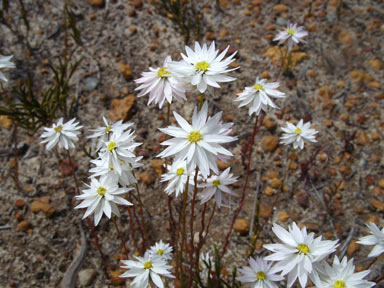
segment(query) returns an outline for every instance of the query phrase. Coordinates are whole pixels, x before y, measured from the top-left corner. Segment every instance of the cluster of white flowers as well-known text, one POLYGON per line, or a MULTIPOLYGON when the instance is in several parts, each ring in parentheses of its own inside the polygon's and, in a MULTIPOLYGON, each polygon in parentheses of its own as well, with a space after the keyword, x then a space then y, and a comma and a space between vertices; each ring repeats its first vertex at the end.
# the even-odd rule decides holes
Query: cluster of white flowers
MULTIPOLYGON (((254 287, 263 288, 278 288, 277 284, 282 282, 287 275, 287 287, 292 287, 298 278, 301 288, 306 287, 309 278, 317 288, 368 288, 375 285, 375 283, 362 279, 369 274, 369 270, 354 273, 355 268, 353 264, 353 260, 348 260, 345 256, 340 263, 339 257, 335 256, 332 267, 326 262, 326 258, 331 254, 335 252, 338 245, 338 241, 322 240, 321 236, 316 238, 314 233, 308 233, 305 227, 300 230, 296 223, 289 226, 288 231, 274 223, 272 230, 282 243, 274 244, 265 244, 264 247, 274 253, 264 258, 249 259, 249 267, 244 267, 238 271, 244 274, 236 279, 244 283, 253 283, 254 287)), ((384 237, 384 233, 380 232, 373 239, 366 237, 361 238, 360 242, 372 245, 377 242, 377 238, 384 237)), ((377 234, 378 227, 372 228, 377 234)), ((370 228, 375 227, 371 225, 370 228)))
POLYGON ((131 283, 134 287, 139 288, 145 288, 150 287, 150 280, 156 287, 163 288, 164 286, 163 282, 160 276, 170 278, 174 278, 170 271, 172 267, 168 263, 172 258, 172 247, 168 244, 166 244, 160 241, 146 251, 143 257, 133 256, 137 261, 131 260, 122 260, 121 268, 129 270, 120 275, 120 278, 130 278, 134 277, 134 279, 131 283))

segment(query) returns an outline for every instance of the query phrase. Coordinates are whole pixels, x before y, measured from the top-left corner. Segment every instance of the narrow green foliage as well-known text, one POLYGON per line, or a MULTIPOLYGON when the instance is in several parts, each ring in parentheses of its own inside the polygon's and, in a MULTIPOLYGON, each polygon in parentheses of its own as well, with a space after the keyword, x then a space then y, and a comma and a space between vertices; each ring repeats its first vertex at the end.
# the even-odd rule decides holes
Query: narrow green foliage
MULTIPOLYGON (((1 10, 7 11, 5 12, 7 12, 9 8, 9 1, 7 0, 2 0, 2 6, 1 10)), ((1 12, 3 11, 0 11, 0 13, 1 12)))
POLYGON ((1 99, 7 104, 4 106, 0 106, 0 115, 6 115, 14 121, 19 126, 27 130, 33 135, 41 126, 50 124, 60 114, 66 117, 72 117, 75 109, 75 97, 72 98, 70 105, 67 103, 70 95, 70 91, 69 83, 81 60, 76 61, 72 64, 70 63, 72 55, 63 60, 59 57, 59 63, 56 67, 49 65, 54 77, 53 83, 47 90, 35 92, 33 86, 33 80, 31 76, 21 85, 12 92, 12 97, 8 97, 6 92, 1 93, 1 99))
POLYGON ((27 15, 27 10, 26 10, 24 5, 23 0, 18 0, 19 6, 20 6, 21 16, 25 25, 26 25, 28 31, 30 28, 30 27, 27 15))
POLYGON ((71 30, 71 32, 70 34, 76 43, 76 44, 80 44, 82 42, 80 41, 81 31, 77 28, 75 16, 71 9, 70 8, 67 2, 66 2, 64 6, 64 11, 65 23, 66 29, 68 26, 71 30))
POLYGON ((203 16, 195 10, 194 1, 178 0, 152 0, 151 3, 153 5, 157 8, 158 13, 163 16, 171 19, 181 32, 184 38, 185 44, 188 44, 192 33, 194 33, 194 38, 197 42, 199 40, 200 32, 200 18, 203 16))

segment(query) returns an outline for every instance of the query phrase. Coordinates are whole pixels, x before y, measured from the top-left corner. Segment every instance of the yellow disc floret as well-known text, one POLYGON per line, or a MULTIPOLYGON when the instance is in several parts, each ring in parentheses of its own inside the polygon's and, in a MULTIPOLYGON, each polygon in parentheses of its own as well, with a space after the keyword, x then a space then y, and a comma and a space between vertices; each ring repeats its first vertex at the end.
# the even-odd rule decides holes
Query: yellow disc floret
POLYGON ((116 147, 116 143, 112 141, 108 144, 107 148, 110 152, 111 151, 116 147))
POLYGON ((167 75, 171 73, 169 72, 163 67, 162 67, 158 70, 157 74, 159 77, 164 78, 166 74, 167 75))
POLYGON ((190 142, 194 143, 199 141, 203 139, 203 137, 199 131, 193 131, 191 132, 190 132, 187 138, 190 142))
POLYGON ((296 32, 292 29, 289 29, 288 32, 289 35, 294 35, 295 33, 296 32))
POLYGON ((182 167, 180 169, 179 167, 176 171, 176 174, 179 176, 183 175, 185 169, 182 167))
POLYGON ((112 128, 112 126, 108 126, 105 128, 105 132, 108 133, 109 133, 112 128))
POLYGON ((304 244, 299 244, 297 248, 299 251, 299 253, 303 253, 303 254, 307 255, 310 251, 308 246, 304 244))
POLYGON ((215 180, 211 183, 215 186, 219 186, 221 184, 220 180, 216 179, 218 180, 215 180))
POLYGON ((205 71, 203 72, 207 71, 210 66, 210 64, 205 61, 201 61, 201 62, 196 63, 195 67, 199 70, 201 71, 205 71))
POLYGON ((296 135, 297 134, 301 134, 302 133, 302 129, 298 128, 295 130, 296 135))
POLYGON ((265 88, 261 85, 256 83, 255 85, 254 83, 254 89, 258 91, 261 90, 263 90, 265 88))
POLYGON ((99 195, 104 196, 107 191, 108 190, 104 187, 101 186, 97 188, 97 192, 99 195))
POLYGON ((334 285, 334 288, 345 288, 347 287, 345 282, 342 280, 337 280, 334 285))
POLYGON ((153 261, 148 261, 144 263, 144 269, 151 269, 153 267, 152 262, 153 261))
POLYGON ((266 274, 263 272, 261 271, 257 273, 256 276, 258 280, 262 280, 262 281, 266 279, 266 274))
POLYGON ((156 253, 157 253, 157 254, 162 256, 164 254, 164 250, 162 249, 158 249, 156 253))
POLYGON ((61 132, 63 128, 60 124, 59 126, 55 127, 54 129, 56 133, 61 133, 61 132))

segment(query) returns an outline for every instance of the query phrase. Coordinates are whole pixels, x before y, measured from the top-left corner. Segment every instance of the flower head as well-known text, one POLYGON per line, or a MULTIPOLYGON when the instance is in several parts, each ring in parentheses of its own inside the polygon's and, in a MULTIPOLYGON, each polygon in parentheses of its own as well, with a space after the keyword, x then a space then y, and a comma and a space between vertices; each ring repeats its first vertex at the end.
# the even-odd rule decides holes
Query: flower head
POLYGON ((237 196, 236 192, 235 194, 230 188, 226 187, 236 182, 238 177, 233 177, 233 173, 229 173, 231 168, 229 167, 219 175, 214 175, 208 178, 205 184, 199 185, 199 188, 204 188, 200 195, 201 203, 205 203, 214 196, 215 197, 216 205, 220 208, 222 205, 222 201, 224 204, 228 204, 228 201, 224 195, 225 192, 230 195, 237 196))
POLYGON ((369 253, 368 257, 376 257, 383 253, 384 251, 384 227, 380 230, 376 225, 376 224, 372 222, 368 224, 367 225, 372 235, 361 237, 357 243, 364 245, 375 245, 371 252, 369 253))
POLYGON ((127 130, 129 127, 133 126, 133 123, 124 123, 120 120, 112 124, 109 124, 108 120, 104 117, 102 117, 105 124, 105 126, 103 127, 99 127, 95 129, 90 129, 90 131, 94 132, 93 134, 87 137, 88 138, 99 138, 97 150, 99 150, 103 144, 103 142, 108 141, 108 137, 113 133, 120 134, 127 130))
POLYGON ((289 51, 291 51, 294 43, 305 42, 302 38, 308 35, 308 32, 304 30, 304 26, 299 26, 299 27, 295 24, 288 23, 287 27, 283 30, 279 32, 278 33, 273 40, 275 41, 279 41, 279 44, 281 44, 288 40, 288 47, 289 51))
POLYGON ((86 185, 89 189, 82 190, 83 194, 75 196, 77 200, 83 200, 83 202, 76 206, 75 209, 83 208, 87 208, 83 218, 84 219, 94 212, 94 222, 95 226, 97 226, 104 212, 104 214, 110 219, 112 213, 119 217, 120 215, 118 208, 116 204, 124 205, 128 206, 133 204, 119 196, 126 193, 133 188, 119 188, 118 184, 118 180, 117 176, 103 175, 99 180, 96 178, 92 178, 90 185, 86 185))
POLYGON ((1 71, 3 69, 15 68, 16 67, 14 63, 9 60, 14 56, 12 54, 11 56, 1 57, 0 58, 0 80, 5 81, 3 82, 8 82, 8 80, 5 76, 1 71))
POLYGON ((186 99, 185 94, 184 83, 173 73, 169 70, 169 65, 172 61, 171 57, 167 56, 162 67, 154 68, 150 67, 150 72, 142 72, 142 77, 134 81, 141 85, 134 90, 142 90, 137 97, 141 97, 149 93, 148 105, 154 101, 155 104, 159 103, 159 108, 162 108, 164 101, 166 100, 171 104, 173 98, 178 101, 182 103, 186 99))
POLYGON ((154 244, 150 249, 150 255, 151 253, 152 257, 155 257, 156 255, 161 257, 165 260, 167 261, 171 259, 172 259, 172 252, 173 248, 168 244, 162 242, 162 240, 159 240, 161 241, 154 244))
POLYGON ((167 186, 164 191, 169 195, 175 192, 176 197, 184 192, 188 177, 190 176, 189 183, 193 185, 193 178, 191 174, 191 171, 187 168, 187 164, 185 160, 181 160, 177 161, 173 161, 172 165, 168 165, 168 172, 162 175, 160 182, 168 182, 167 186))
POLYGON ((318 142, 315 138, 315 134, 319 132, 314 129, 310 128, 311 124, 310 122, 304 123, 302 118, 297 125, 297 126, 289 122, 286 122, 287 126, 288 127, 284 127, 281 129, 285 132, 281 138, 281 142, 280 143, 289 145, 289 144, 293 143, 294 150, 295 148, 296 150, 299 146, 301 150, 302 149, 304 148, 304 140, 311 142, 318 142))
POLYGON ((354 274, 355 267, 353 264, 353 259, 348 261, 346 256, 343 258, 341 262, 337 256, 335 256, 332 267, 328 263, 324 261, 323 266, 321 280, 321 288, 367 288, 375 286, 375 283, 362 279, 371 272, 368 270, 362 271, 354 274))
POLYGON ((302 288, 305 288, 309 276, 312 280, 317 277, 317 267, 322 260, 335 251, 337 246, 338 246, 337 241, 321 240, 321 236, 314 238, 314 233, 307 233, 305 226, 301 231, 295 223, 290 226, 288 231, 276 224, 274 224, 272 229, 275 234, 282 242, 281 244, 267 244, 263 247, 275 253, 266 257, 265 260, 277 261, 277 263, 274 267, 279 271, 282 271, 281 275, 288 275, 288 280, 287 287, 291 287, 297 278, 298 278, 302 288))
POLYGON ((238 94, 238 98, 234 101, 241 101, 239 107, 242 107, 246 105, 250 104, 249 111, 249 115, 256 113, 258 116, 261 110, 267 112, 268 107, 278 108, 271 99, 270 97, 279 98, 284 98, 285 94, 277 90, 279 86, 279 82, 267 83, 267 79, 262 79, 256 78, 256 81, 254 85, 250 87, 246 87, 244 91, 238 94))
POLYGON ((133 160, 136 156, 135 157, 134 151, 137 146, 141 145, 141 143, 134 142, 134 131, 129 130, 123 133, 117 132, 111 134, 108 141, 105 141, 103 146, 100 151, 100 158, 105 159, 107 167, 112 167, 116 171, 118 175, 122 175, 122 167, 127 161, 133 163, 133 160), (130 158, 132 161, 129 161, 130 158))
POLYGON ((63 124, 63 118, 60 118, 57 123, 58 124, 53 124, 51 128, 44 127, 45 132, 41 136, 41 138, 47 138, 39 143, 48 143, 46 147, 47 150, 51 150, 57 143, 59 148, 63 147, 67 150, 70 148, 74 148, 75 146, 73 142, 76 142, 78 139, 77 135, 81 134, 78 130, 82 128, 82 126, 78 126, 79 122, 75 122, 75 118, 63 124))
POLYGON ((192 124, 190 124, 175 111, 174 115, 181 128, 170 126, 166 128, 159 128, 162 132, 175 137, 160 144, 169 146, 157 156, 165 158, 176 154, 175 161, 186 159, 188 167, 192 167, 192 169, 197 165, 203 176, 206 177, 210 174, 210 168, 218 175, 217 162, 217 157, 219 154, 232 156, 232 153, 219 144, 231 142, 238 138, 224 135, 225 131, 222 127, 223 126, 220 122, 222 112, 217 113, 213 117, 208 119, 208 105, 206 101, 199 113, 195 107, 192 119, 192 124))
POLYGON ((228 65, 234 61, 234 57, 237 52, 234 53, 223 60, 228 51, 229 46, 218 55, 219 51, 215 49, 215 44, 213 41, 209 47, 205 44, 201 47, 199 43, 195 41, 195 52, 188 46, 185 47, 187 55, 181 54, 183 61, 170 63, 170 67, 171 71, 181 76, 186 78, 191 85, 196 86, 200 93, 204 93, 209 85, 210 86, 220 88, 219 82, 229 82, 235 80, 235 79, 224 74, 238 68, 229 69, 228 65))
POLYGON ((237 278, 238 281, 245 283, 252 283, 254 288, 278 288, 278 284, 273 283, 284 280, 284 277, 280 275, 276 275, 277 270, 271 266, 273 262, 269 262, 260 257, 257 257, 256 260, 250 256, 249 261, 249 266, 244 266, 238 270, 243 275, 237 278))
POLYGON ((128 278, 135 277, 131 284, 137 288, 145 288, 149 287, 149 279, 157 286, 155 287, 163 288, 164 285, 160 277, 161 276, 170 278, 174 278, 169 270, 172 268, 171 266, 166 264, 166 261, 162 257, 158 256, 153 256, 147 251, 143 257, 139 257, 135 256, 136 261, 130 260, 122 260, 121 268, 127 269, 129 270, 118 277, 123 278, 128 278))
POLYGON ((120 167, 122 172, 119 174, 111 163, 109 162, 110 160, 107 154, 106 153, 102 154, 99 154, 99 158, 90 161, 96 166, 88 171, 93 174, 89 177, 96 177, 106 175, 112 176, 115 175, 118 177, 118 181, 120 185, 125 186, 129 186, 129 185, 137 183, 137 179, 133 176, 133 170, 144 165, 138 162, 143 158, 141 157, 133 157, 129 158, 123 157, 119 158, 120 167))

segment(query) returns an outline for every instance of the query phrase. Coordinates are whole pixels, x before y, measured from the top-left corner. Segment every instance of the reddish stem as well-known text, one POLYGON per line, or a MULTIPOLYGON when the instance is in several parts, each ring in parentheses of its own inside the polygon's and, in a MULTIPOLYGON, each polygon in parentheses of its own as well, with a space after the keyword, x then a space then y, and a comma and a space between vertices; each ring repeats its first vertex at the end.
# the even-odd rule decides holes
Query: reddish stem
MULTIPOLYGON (((259 116, 256 116, 256 118, 251 139, 248 150, 248 159, 247 168, 244 185, 243 186, 241 198, 239 207, 238 208, 233 216, 229 231, 228 232, 226 236, 224 245, 222 249, 221 256, 222 257, 223 257, 226 251, 227 247, 229 243, 229 239, 231 235, 235 221, 237 218, 243 207, 249 176, 252 156, 253 148, 255 137, 258 131, 260 126, 258 124, 259 116)), ((261 117, 260 118, 260 122, 261 124, 264 118, 265 114, 266 113, 262 113, 261 117)))
POLYGON ((118 227, 117 220, 116 222, 116 217, 112 216, 112 218, 114 225, 119 237, 122 244, 122 246, 127 260, 129 258, 128 253, 128 248, 127 250, 126 245, 123 237, 118 227))

